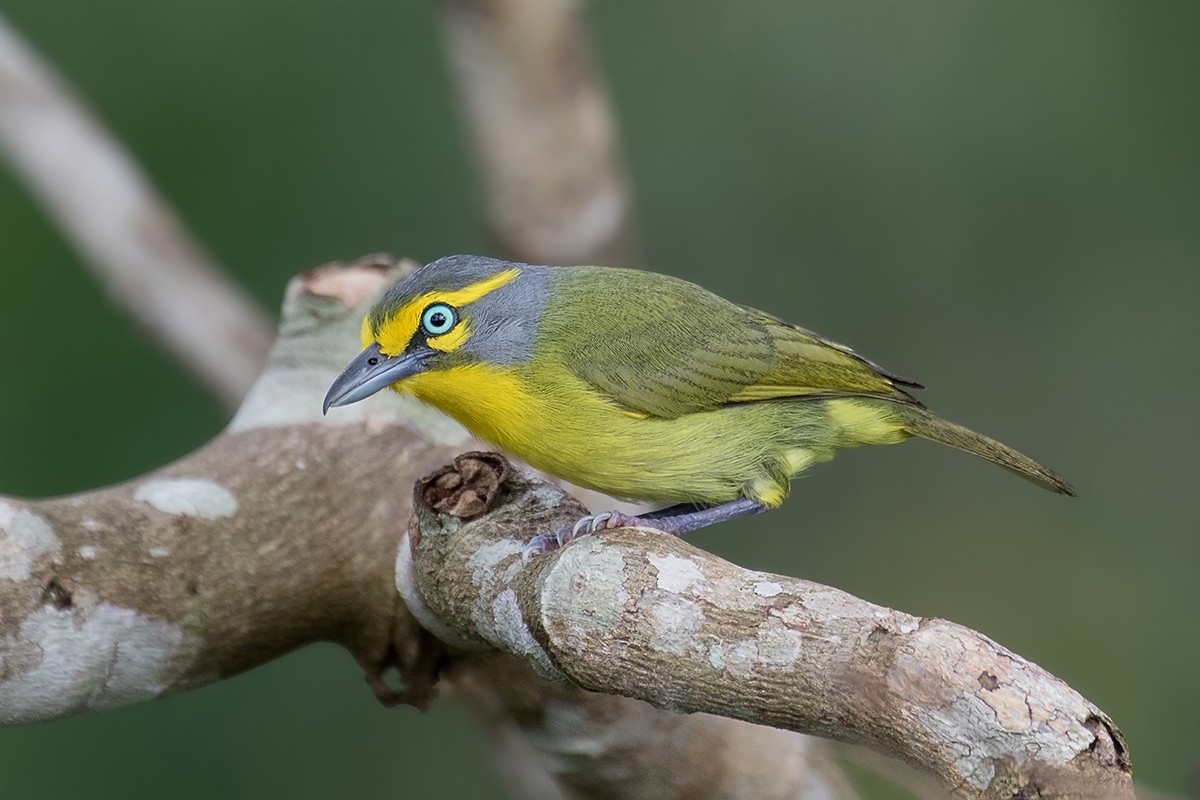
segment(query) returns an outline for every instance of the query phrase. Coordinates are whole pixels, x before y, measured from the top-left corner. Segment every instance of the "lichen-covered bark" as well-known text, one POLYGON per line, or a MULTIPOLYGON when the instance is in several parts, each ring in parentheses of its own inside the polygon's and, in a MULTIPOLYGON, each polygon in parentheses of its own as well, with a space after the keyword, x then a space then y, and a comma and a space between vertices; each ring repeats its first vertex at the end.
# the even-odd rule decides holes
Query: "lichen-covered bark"
MULTIPOLYGON (((414 590, 405 539, 415 478, 446 462, 471 441, 461 428, 429 409, 390 393, 322 418, 319 403, 331 379, 356 350, 358 320, 381 286, 410 268, 376 256, 346 268, 322 267, 291 282, 285 299, 280 334, 267 366, 227 430, 204 449, 172 465, 116 487, 45 501, 0 497, 0 725, 37 721, 123 706, 219 680, 316 640, 340 642, 356 656, 381 702, 429 705, 442 669, 498 738, 525 797, 853 798, 819 742, 714 716, 680 717, 634 701, 547 682, 510 654, 480 653, 487 644, 458 640, 414 590), (749 752, 789 759, 787 769, 752 774, 749 752), (398 669, 404 689, 393 689, 383 673, 398 669), (428 630, 462 646, 453 655, 428 630)), ((486 510, 494 496, 448 491, 456 513, 486 510)), ((495 493, 503 475, 481 473, 495 493)), ((444 490, 459 476, 442 471, 444 490)))
POLYGON ((445 460, 468 439, 463 431, 445 423, 414 433, 426 413, 396 398, 383 398, 368 409, 322 422, 319 402, 329 379, 354 352, 363 284, 375 291, 394 270, 387 264, 362 264, 352 269, 319 271, 296 281, 289 291, 281 336, 268 369, 228 432, 188 458, 128 483, 80 495, 32 501, 0 497, 0 723, 29 722, 119 706, 222 679, 312 641, 327 640, 345 644, 373 673, 400 659, 403 644, 420 641, 418 630, 397 599, 391 573, 398 536, 396 520, 407 519, 413 472, 445 460))
POLYGON ((745 570, 672 537, 641 530, 621 530, 585 537, 553 553, 523 561, 520 550, 533 532, 556 529, 584 512, 573 499, 489 454, 470 454, 417 486, 409 579, 435 617, 459 639, 518 655, 544 678, 638 699, 675 712, 704 712, 870 746, 932 773, 954 796, 1004 798, 1017 796, 1132 797, 1129 759, 1124 740, 1110 719, 1060 680, 980 634, 944 620, 917 618, 805 580, 745 570))
POLYGON ((198 453, 142 478, 93 493, 36 501, 0 497, 0 722, 25 722, 115 707, 218 680, 312 641, 339 641, 356 655, 383 701, 428 704, 441 666, 476 705, 494 716, 520 752, 546 772, 530 781, 567 797, 758 797, 853 796, 817 744, 786 731, 817 733, 894 754, 932 774, 955 796, 1131 796, 1127 748, 1110 720, 1061 681, 979 634, 942 620, 912 617, 806 581, 744 570, 676 539, 641 531, 616 531, 584 538, 554 553, 523 561, 521 551, 531 535, 575 520, 584 510, 573 498, 493 454, 464 455, 411 488, 413 479, 469 443, 463 430, 417 404, 389 394, 322 419, 319 400, 333 375, 354 353, 361 308, 396 271, 386 262, 370 261, 345 269, 323 268, 294 281, 286 298, 280 338, 264 373, 227 431, 198 453), (390 690, 380 673, 398 667, 406 688, 390 690))

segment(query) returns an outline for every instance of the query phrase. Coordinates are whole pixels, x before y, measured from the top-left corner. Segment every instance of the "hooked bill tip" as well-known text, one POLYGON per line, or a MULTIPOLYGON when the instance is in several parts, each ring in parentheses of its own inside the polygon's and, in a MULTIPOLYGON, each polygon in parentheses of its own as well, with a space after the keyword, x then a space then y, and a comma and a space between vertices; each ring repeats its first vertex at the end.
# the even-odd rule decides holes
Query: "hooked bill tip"
POLYGON ((327 416, 329 410, 337 404, 335 401, 333 389, 337 387, 331 387, 330 391, 324 398, 322 406, 322 415, 327 416))
POLYGON ((340 404, 336 401, 341 398, 337 396, 344 393, 339 388, 340 378, 339 381, 335 381, 323 399, 322 408, 322 415, 327 417, 330 408, 340 404))

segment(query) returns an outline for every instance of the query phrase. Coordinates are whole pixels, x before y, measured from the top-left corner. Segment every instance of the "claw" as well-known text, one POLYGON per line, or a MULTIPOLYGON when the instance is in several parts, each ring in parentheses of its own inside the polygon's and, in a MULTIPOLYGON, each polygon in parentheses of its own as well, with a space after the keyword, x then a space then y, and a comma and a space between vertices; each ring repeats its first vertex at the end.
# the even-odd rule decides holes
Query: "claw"
POLYGON ((750 498, 741 498, 715 506, 679 505, 643 516, 630 516, 618 511, 611 511, 582 517, 571 528, 565 527, 552 534, 540 534, 532 539, 523 552, 523 559, 557 549, 580 537, 597 533, 603 530, 637 526, 676 536, 719 522, 764 513, 768 508, 760 502, 750 498))
POLYGON ((534 556, 554 551, 579 538, 609 529, 640 524, 639 518, 629 516, 617 511, 609 511, 593 515, 583 516, 570 527, 565 526, 552 533, 542 533, 532 538, 522 552, 523 562, 534 556))
MULTIPOLYGON (((613 519, 615 512, 603 512, 592 517, 591 518, 589 527, 592 534, 609 527, 609 522, 613 519)), ((583 522, 588 519, 585 518, 579 522, 583 522)))
POLYGON ((557 549, 563 545, 559 535, 566 529, 561 529, 553 533, 544 533, 534 536, 527 544, 522 552, 522 561, 528 561, 531 557, 547 553, 557 549))

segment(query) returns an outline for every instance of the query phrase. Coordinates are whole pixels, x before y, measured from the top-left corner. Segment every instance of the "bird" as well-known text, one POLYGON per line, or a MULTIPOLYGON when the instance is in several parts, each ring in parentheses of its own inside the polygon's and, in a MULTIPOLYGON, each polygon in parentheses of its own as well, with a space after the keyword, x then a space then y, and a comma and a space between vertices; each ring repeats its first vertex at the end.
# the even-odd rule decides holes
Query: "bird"
POLYGON ((475 435, 549 474, 614 497, 664 506, 638 516, 616 511, 589 514, 570 527, 533 537, 526 552, 541 553, 603 529, 638 526, 680 536, 708 525, 777 508, 788 496, 792 480, 813 464, 831 459, 836 450, 864 445, 890 445, 916 436, 975 454, 1053 492, 1075 496, 1073 487, 1054 471, 1009 446, 934 414, 911 393, 923 387, 831 340, 768 313, 726 299, 684 279, 644 270, 594 266, 541 266, 472 255, 453 255, 427 263, 386 291, 361 322, 362 351, 331 384, 322 411, 362 400, 388 387, 410 395, 454 418, 475 435))

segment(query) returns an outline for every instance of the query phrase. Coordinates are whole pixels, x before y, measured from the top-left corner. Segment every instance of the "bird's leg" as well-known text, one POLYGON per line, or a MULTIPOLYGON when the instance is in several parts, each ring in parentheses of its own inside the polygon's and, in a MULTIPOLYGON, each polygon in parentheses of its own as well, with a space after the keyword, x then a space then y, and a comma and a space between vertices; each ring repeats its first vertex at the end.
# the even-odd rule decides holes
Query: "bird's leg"
POLYGON ((690 504, 683 504, 643 515, 629 516, 614 511, 601 525, 592 527, 593 532, 605 528, 628 527, 643 527, 678 536, 715 524, 742 517, 758 515, 767 511, 768 507, 756 500, 749 498, 738 499, 714 506, 706 507, 690 504))
POLYGON ((553 533, 540 534, 532 539, 523 552, 525 557, 555 550, 582 536, 608 529, 627 527, 641 527, 679 536, 713 524, 741 517, 760 514, 768 510, 767 506, 752 498, 741 498, 718 505, 709 507, 686 503, 636 516, 627 515, 617 510, 583 517, 571 527, 564 527, 553 533))
POLYGON ((713 507, 695 503, 680 503, 660 509, 642 514, 637 515, 638 519, 645 520, 662 519, 660 518, 675 516, 680 514, 700 511, 713 507))

